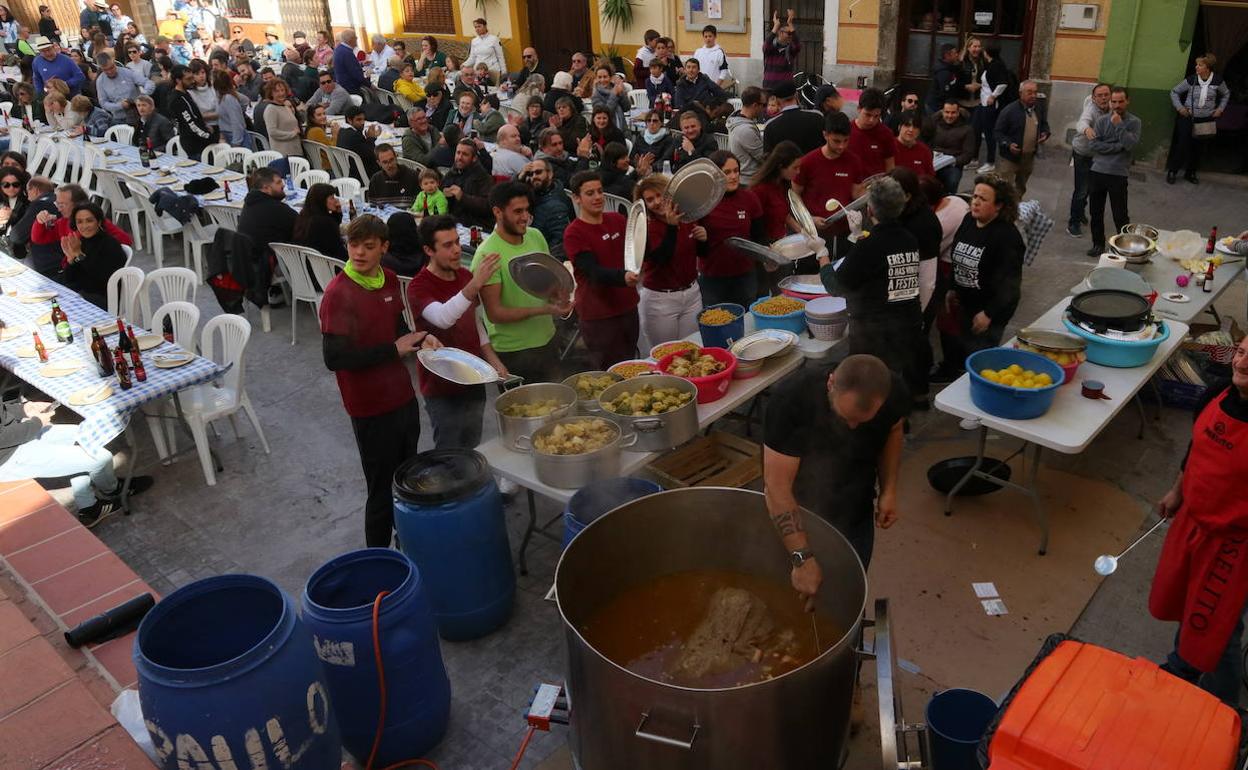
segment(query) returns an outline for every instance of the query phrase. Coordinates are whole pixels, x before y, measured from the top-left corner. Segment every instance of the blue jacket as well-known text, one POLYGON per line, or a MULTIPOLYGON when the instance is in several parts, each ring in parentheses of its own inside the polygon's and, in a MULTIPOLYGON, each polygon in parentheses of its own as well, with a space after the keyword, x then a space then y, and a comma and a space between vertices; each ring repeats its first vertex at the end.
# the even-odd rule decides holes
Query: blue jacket
POLYGON ((357 94, 367 80, 354 52, 346 44, 340 43, 334 48, 333 57, 333 70, 335 81, 350 93, 357 94))
MULTIPOLYGON (((1019 156, 1010 150, 1011 143, 1022 147, 1026 122, 1026 108, 1021 101, 1013 101, 1003 109, 997 119, 995 126, 996 139, 1001 157, 1013 162, 1019 161, 1019 156)), ((1047 107, 1043 100, 1038 100, 1034 106, 1037 122, 1037 140, 1042 135, 1051 133, 1047 118, 1047 107)))
POLYGON ((37 93, 41 95, 45 94, 45 84, 48 80, 59 78, 65 81, 70 88, 71 96, 78 94, 85 77, 81 69, 66 54, 59 54, 50 61, 41 55, 35 57, 32 63, 32 74, 33 84, 37 93))

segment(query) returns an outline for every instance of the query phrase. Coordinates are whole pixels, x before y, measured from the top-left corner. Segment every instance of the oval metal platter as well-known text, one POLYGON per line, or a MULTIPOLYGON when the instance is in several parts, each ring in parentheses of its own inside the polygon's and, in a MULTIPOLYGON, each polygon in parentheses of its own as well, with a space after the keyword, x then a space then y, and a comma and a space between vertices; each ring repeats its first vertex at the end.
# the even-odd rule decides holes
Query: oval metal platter
POLYGON ((726 244, 761 260, 782 266, 789 264, 792 260, 767 247, 744 238, 734 236, 724 240, 726 244))
POLYGON ((803 232, 810 237, 820 237, 814 219, 808 208, 794 189, 790 189, 787 194, 791 212, 803 232))
POLYGON ((512 258, 508 263, 508 272, 513 281, 525 292, 542 299, 551 299, 557 297, 570 298, 575 288, 574 280, 563 263, 548 254, 537 252, 512 258))
POLYGON ((798 339, 797 335, 790 331, 779 329, 763 329, 750 334, 738 340, 731 346, 730 351, 740 359, 747 361, 756 361, 779 355, 797 343, 798 339))
POLYGON ((727 180, 722 171, 712 162, 706 159, 697 159, 688 163, 673 175, 668 187, 668 194, 676 203, 681 213, 681 221, 692 222, 701 219, 711 212, 720 201, 725 193, 727 180))
POLYGON ((639 200, 632 203, 628 211, 624 245, 624 266, 627 271, 639 273, 643 262, 647 243, 648 229, 647 215, 644 202, 639 200))
POLYGON ((494 382, 500 379, 496 370, 483 359, 461 349, 449 347, 445 347, 434 350, 421 349, 417 353, 418 359, 427 370, 442 378, 460 385, 476 385, 494 382))
POLYGON ((780 289, 792 291, 803 294, 818 295, 824 295, 829 294, 818 275, 794 275, 782 279, 778 285, 780 289))

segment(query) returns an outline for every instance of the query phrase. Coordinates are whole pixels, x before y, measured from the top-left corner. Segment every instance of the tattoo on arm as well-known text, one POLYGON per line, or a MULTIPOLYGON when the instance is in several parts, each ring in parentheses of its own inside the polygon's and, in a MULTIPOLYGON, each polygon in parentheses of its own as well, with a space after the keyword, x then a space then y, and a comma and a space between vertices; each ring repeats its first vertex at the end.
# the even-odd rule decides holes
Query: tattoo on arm
POLYGON ((771 515, 772 522, 780 536, 784 537, 804 531, 800 509, 787 510, 771 515))

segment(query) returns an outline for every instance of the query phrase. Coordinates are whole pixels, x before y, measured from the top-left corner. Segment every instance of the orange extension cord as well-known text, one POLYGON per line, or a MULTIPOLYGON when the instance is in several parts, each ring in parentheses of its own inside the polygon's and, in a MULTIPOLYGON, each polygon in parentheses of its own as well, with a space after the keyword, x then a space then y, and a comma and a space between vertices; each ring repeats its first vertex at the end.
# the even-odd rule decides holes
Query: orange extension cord
MULTIPOLYGON (((389 591, 381 591, 375 599, 372 612, 372 633, 375 659, 377 666, 379 682, 379 698, 380 706, 378 723, 374 740, 366 766, 366 770, 373 770, 373 765, 384 731, 387 702, 387 687, 380 644, 379 617, 381 602, 388 595, 389 591)), ((440 770, 434 762, 422 758, 405 760, 389 765, 381 770, 393 770, 397 768, 416 766, 424 766, 436 770, 440 770)))

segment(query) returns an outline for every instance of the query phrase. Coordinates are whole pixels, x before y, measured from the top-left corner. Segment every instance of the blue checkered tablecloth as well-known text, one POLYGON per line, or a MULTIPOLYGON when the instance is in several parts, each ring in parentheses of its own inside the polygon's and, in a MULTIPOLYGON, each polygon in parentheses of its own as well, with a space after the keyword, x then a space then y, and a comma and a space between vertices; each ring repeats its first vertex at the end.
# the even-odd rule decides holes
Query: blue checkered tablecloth
MULTIPOLYGON (((40 338, 48 350, 49 363, 78 360, 86 364, 82 370, 72 375, 55 378, 44 377, 38 373, 44 365, 37 357, 25 358, 17 356, 18 350, 33 344, 30 332, 0 342, 0 366, 84 417, 79 429, 78 443, 93 450, 101 448, 124 431, 135 411, 144 405, 162 399, 187 388, 207 382, 223 373, 225 369, 208 359, 198 356, 188 365, 172 369, 157 368, 150 357, 154 354, 171 354, 183 349, 167 342, 142 354, 147 375, 146 382, 135 382, 131 390, 122 390, 114 377, 110 379, 114 392, 102 402, 88 406, 73 406, 68 403, 69 397, 80 390, 97 387, 107 381, 100 377, 90 351, 90 327, 115 322, 115 319, 71 290, 28 269, 13 277, 1 277, 0 316, 7 328, 35 328, 36 320, 51 309, 50 301, 25 304, 17 298, 32 292, 54 291, 72 326, 81 328, 70 345, 58 347, 53 327, 45 324, 38 327, 40 338)), ((0 253, 0 275, 22 263, 0 253)), ((113 347, 115 335, 106 340, 113 347)), ((135 327, 136 336, 145 332, 135 327)))

